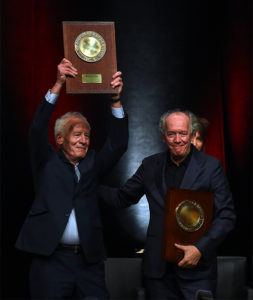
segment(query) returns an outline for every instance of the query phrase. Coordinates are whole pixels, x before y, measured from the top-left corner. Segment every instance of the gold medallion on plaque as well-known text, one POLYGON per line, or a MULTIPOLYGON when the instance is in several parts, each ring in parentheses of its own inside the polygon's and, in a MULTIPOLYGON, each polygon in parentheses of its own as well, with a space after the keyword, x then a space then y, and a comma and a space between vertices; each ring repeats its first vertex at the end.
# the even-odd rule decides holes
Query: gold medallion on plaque
POLYGON ((86 31, 80 34, 79 34, 75 41, 74 45, 76 54, 83 60, 87 62, 96 62, 100 60, 105 55, 106 51, 106 45, 105 41, 101 35, 93 31, 86 31))
POLYGON ((204 212, 201 206, 197 202, 188 200, 185 200, 178 205, 176 209, 176 217, 178 225, 185 231, 190 232, 194 232, 201 228, 204 222, 204 212))

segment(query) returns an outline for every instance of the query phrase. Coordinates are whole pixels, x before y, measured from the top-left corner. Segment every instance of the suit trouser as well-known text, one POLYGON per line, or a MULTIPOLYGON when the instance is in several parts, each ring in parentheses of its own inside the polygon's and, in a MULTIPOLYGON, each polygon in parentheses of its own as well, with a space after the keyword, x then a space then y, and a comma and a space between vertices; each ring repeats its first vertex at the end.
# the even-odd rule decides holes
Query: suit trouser
POLYGON ((104 262, 93 264, 88 264, 85 260, 84 256, 82 252, 77 254, 68 250, 61 250, 63 249, 54 251, 54 254, 48 257, 42 256, 33 256, 30 272, 30 294, 32 299, 108 299, 108 293, 106 289, 105 282, 104 262))
POLYGON ((197 291, 201 290, 210 291, 215 298, 217 279, 201 279, 187 278, 189 279, 181 278, 176 275, 175 268, 171 268, 167 268, 165 275, 161 278, 145 278, 145 282, 146 298, 151 300, 179 299, 182 300, 184 299, 189 300, 195 300, 196 298, 197 291))

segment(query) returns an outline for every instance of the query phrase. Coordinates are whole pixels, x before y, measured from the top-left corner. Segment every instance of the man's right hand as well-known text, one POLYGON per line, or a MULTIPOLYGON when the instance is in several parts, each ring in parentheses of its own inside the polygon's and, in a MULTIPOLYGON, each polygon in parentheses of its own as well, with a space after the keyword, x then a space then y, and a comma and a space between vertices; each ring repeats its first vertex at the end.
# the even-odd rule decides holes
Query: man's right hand
POLYGON ((191 268, 196 267, 202 255, 198 248, 196 246, 192 245, 183 245, 175 244, 175 247, 183 251, 184 253, 184 257, 178 264, 179 267, 186 268, 191 268))
POLYGON ((57 67, 57 79, 55 84, 51 90, 51 93, 55 94, 59 94, 61 89, 64 84, 66 80, 66 76, 76 77, 78 73, 76 68, 74 68, 71 62, 65 58, 63 58, 59 65, 57 67))

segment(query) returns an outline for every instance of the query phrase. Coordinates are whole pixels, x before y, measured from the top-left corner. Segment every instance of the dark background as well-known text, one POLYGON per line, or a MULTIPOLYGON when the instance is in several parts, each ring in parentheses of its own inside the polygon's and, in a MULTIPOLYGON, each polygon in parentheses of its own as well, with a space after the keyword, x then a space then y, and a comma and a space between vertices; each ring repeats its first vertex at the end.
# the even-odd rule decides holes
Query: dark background
MULTIPOLYGON (((3 0, 1 4, 1 145, 1 284, 1 298, 14 299, 28 297, 27 285, 30 257, 14 248, 14 244, 21 226, 33 200, 33 190, 27 143, 27 135, 30 122, 37 106, 47 91, 55 82, 57 65, 63 57, 62 21, 115 21, 118 68, 123 72, 124 89, 122 95, 123 108, 128 112, 130 125, 130 138, 128 150, 114 170, 107 176, 105 183, 114 186, 118 186, 134 173, 144 157, 165 149, 158 131, 159 116, 166 110, 177 107, 189 109, 210 121, 206 152, 220 159, 226 170, 234 197, 238 219, 236 227, 219 249, 218 255, 242 255, 248 257, 249 267, 249 275, 248 282, 251 286, 252 227, 252 118, 251 76, 252 62, 251 58, 252 24, 252 4, 250 0, 211 1, 207 0, 155 1, 101 1, 33 0, 25 1, 3 0)), ((108 256, 134 256, 136 251, 143 247, 149 215, 148 206, 144 197, 138 205, 123 211, 113 211, 103 206, 102 211, 108 256)), ((63 91, 52 120, 69 110, 79 110, 84 112, 91 124, 92 130, 92 148, 100 149, 106 135, 106 117, 109 105, 107 100, 103 97, 68 95, 63 91)))

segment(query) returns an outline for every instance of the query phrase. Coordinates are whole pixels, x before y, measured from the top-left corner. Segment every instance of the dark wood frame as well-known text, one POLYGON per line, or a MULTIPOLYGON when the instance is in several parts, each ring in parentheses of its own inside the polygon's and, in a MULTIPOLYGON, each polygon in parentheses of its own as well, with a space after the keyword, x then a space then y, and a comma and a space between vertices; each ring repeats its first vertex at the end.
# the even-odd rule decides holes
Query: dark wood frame
POLYGON ((76 22, 64 21, 62 23, 63 27, 64 49, 65 58, 71 61, 74 66, 78 69, 78 74, 76 78, 67 78, 66 85, 66 93, 78 94, 82 93, 87 94, 116 94, 118 91, 110 86, 110 82, 112 81, 112 76, 117 70, 116 48, 115 37, 115 29, 114 22, 76 22), (96 62, 87 62, 78 57, 75 51, 74 44, 76 39, 81 33, 87 31, 93 31, 101 35, 106 43, 106 52, 102 59, 96 62), (102 74, 102 83, 82 83, 82 74, 102 74))
POLYGON ((164 229, 163 234, 162 254, 162 258, 167 261, 174 262, 179 262, 183 257, 183 252, 179 249, 174 246, 175 243, 185 245, 192 245, 203 235, 207 232, 211 224, 213 216, 213 211, 214 193, 204 191, 200 191, 181 189, 168 189, 167 192, 165 211, 164 229), (195 201, 201 206, 204 212, 204 222, 202 226, 197 231, 191 232, 184 231, 177 222, 176 217, 176 209, 181 202, 186 200, 195 201))

